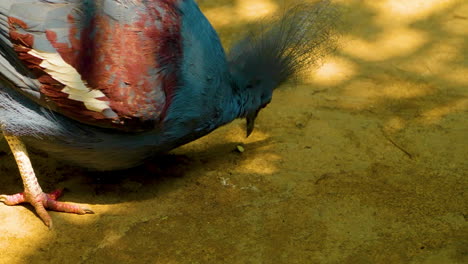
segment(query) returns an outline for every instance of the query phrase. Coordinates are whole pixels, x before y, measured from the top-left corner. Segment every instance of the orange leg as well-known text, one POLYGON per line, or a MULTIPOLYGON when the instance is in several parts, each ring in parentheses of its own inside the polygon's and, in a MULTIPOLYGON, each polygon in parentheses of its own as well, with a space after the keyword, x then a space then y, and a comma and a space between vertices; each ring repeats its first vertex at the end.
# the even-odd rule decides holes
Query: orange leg
POLYGON ((80 214, 93 213, 93 211, 77 204, 70 203, 58 202, 57 198, 61 196, 63 190, 57 190, 49 194, 43 192, 37 180, 25 146, 20 140, 20 139, 7 133, 3 132, 4 136, 8 143, 16 161, 23 181, 24 188, 24 192, 12 195, 0 195, 0 201, 8 205, 14 205, 22 203, 30 203, 35 208, 36 212, 46 225, 50 228, 52 227, 52 220, 46 210, 47 209, 56 211, 80 214))

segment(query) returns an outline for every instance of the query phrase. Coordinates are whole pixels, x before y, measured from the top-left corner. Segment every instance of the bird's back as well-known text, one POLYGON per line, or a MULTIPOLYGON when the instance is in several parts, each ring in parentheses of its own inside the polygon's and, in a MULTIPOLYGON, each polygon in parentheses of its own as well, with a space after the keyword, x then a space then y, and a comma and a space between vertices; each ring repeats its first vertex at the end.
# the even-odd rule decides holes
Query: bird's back
POLYGON ((178 84, 180 63, 182 58, 182 48, 180 32, 181 16, 177 0, 150 1, 128 0, 123 1, 109 0, 56 0, 52 1, 34 0, 3 0, 0 4, 0 70, 2 78, 12 83, 14 87, 37 103, 83 123, 101 127, 108 127, 132 132, 152 129, 160 123, 170 105, 170 101, 178 84))

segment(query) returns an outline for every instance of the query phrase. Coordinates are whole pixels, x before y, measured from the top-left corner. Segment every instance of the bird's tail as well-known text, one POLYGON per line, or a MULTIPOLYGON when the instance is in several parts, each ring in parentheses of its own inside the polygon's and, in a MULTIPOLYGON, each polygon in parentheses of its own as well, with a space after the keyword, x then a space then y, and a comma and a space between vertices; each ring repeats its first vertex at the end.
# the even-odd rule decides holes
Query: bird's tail
POLYGON ((234 79, 242 79, 254 84, 256 79, 265 85, 265 81, 271 85, 270 89, 274 89, 290 77, 313 66, 323 57, 335 49, 336 45, 336 27, 339 17, 337 8, 332 5, 329 0, 323 0, 313 4, 299 4, 287 9, 282 17, 274 19, 266 19, 257 26, 253 25, 242 39, 233 45, 228 55, 228 59, 232 74, 234 79))
POLYGON ((0 81, 0 139, 3 131, 15 136, 31 136, 36 138, 40 138, 43 136, 51 136, 67 138, 73 133, 77 134, 72 124, 69 124, 61 117, 57 116, 50 110, 41 107, 30 100, 23 95, 9 87, 10 84, 0 81), (64 124, 68 124, 67 128, 64 124))

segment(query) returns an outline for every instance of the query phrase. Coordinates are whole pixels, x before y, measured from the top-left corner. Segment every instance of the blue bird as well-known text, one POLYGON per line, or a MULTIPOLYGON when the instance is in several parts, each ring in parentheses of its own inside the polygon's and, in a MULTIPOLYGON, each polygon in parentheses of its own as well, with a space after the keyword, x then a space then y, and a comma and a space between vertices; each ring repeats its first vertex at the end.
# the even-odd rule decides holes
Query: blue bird
POLYGON ((47 226, 52 227, 52 221, 46 209, 80 214, 93 213, 91 209, 75 204, 58 202, 60 191, 44 194, 35 176, 26 147, 46 152, 49 156, 79 166, 102 171, 129 168, 143 163, 159 153, 166 152, 203 136, 237 118, 245 118, 247 137, 253 130, 255 120, 260 110, 269 104, 274 90, 291 77, 314 64, 319 57, 332 50, 334 40, 335 8, 326 0, 313 4, 300 4, 285 11, 282 17, 272 19, 246 29, 245 35, 226 54, 215 31, 193 0, 1 0, 0 5, 0 128, 11 149, 20 171, 24 186, 24 193, 0 196, 0 200, 9 206, 24 202, 32 204, 39 216, 47 226))

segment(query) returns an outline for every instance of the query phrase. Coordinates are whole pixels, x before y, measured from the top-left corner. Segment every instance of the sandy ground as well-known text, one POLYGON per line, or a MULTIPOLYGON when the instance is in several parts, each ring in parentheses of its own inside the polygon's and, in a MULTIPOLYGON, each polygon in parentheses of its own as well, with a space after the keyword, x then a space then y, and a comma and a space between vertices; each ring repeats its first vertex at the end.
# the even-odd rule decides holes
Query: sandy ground
MULTIPOLYGON (((250 138, 244 139, 244 122, 235 122, 198 141, 183 147, 157 161, 153 168, 138 168, 122 172, 94 173, 61 164, 40 154, 32 157, 42 188, 48 191, 61 186, 68 189, 62 200, 89 204, 97 214, 82 216, 51 212, 55 227, 50 232, 28 206, 0 206, 0 263, 292 263, 468 263, 468 187, 468 114, 468 2, 461 0, 418 0, 346 1, 335 2, 344 12, 344 26, 341 46, 333 56, 327 57, 322 66, 297 84, 289 83, 275 93, 274 101, 258 116, 256 129, 250 138), (234 151, 239 143, 245 147, 244 154, 234 151)), ((249 22, 254 22, 259 17, 279 10, 281 0, 200 0, 200 4, 227 44, 249 22)), ((16 193, 23 188, 16 167, 4 141, 0 145, 0 193, 16 193)))

